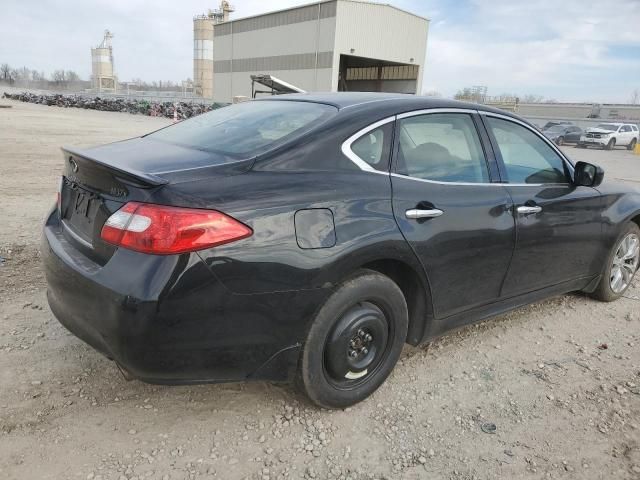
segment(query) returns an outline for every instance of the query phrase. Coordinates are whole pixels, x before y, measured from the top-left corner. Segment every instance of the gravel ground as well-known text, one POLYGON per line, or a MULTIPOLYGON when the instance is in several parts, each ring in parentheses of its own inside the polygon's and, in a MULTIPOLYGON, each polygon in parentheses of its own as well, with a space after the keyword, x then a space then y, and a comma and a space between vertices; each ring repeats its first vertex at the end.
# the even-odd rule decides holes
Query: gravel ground
MULTIPOLYGON (((576 294, 548 300, 458 331, 420 348, 407 347, 390 379, 366 402, 342 411, 323 411, 310 406, 289 386, 263 383, 162 387, 124 381, 114 365, 59 326, 47 307, 38 251, 40 222, 53 200, 62 164, 59 146, 96 144, 132 136, 167 125, 167 120, 122 114, 66 109, 2 101, 13 108, 0 108, 0 474, 2 479, 190 479, 194 478, 251 479, 374 479, 476 479, 495 478, 640 479, 640 281, 636 280, 624 299, 604 305, 576 294)), ((640 158, 622 150, 609 152, 568 149, 573 158, 601 163, 609 176, 640 182, 640 158)))

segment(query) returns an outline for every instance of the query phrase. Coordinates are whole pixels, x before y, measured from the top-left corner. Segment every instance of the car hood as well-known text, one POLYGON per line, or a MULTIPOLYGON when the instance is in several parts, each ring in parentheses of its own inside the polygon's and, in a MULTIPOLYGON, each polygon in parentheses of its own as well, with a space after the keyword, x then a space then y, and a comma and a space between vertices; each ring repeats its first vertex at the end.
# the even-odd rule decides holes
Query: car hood
POLYGON ((593 127, 595 128, 589 128, 585 130, 585 133, 602 133, 609 134, 616 133, 609 130, 608 130, 597 128, 593 127))

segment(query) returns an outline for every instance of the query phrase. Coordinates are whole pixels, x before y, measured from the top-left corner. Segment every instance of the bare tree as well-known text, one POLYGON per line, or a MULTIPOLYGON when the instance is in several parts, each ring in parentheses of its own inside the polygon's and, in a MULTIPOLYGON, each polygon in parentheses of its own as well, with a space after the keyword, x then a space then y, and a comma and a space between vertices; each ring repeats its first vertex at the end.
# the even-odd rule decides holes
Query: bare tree
POLYGON ((640 89, 638 89, 636 88, 632 93, 630 98, 629 101, 630 104, 636 105, 640 104, 640 89))
POLYGON ((540 103, 544 101, 544 97, 541 95, 529 94, 525 94, 527 95, 522 96, 522 102, 525 103, 540 103))
POLYGON ((66 81, 70 83, 78 82, 80 79, 79 75, 74 71, 69 70, 65 72, 66 81))
POLYGON ((10 73, 12 69, 11 68, 7 63, 5 63, 0 66, 0 76, 1 74, 3 80, 5 81, 9 81, 10 79, 10 73))
POLYGON ((66 85, 67 80, 66 79, 66 72, 63 70, 55 70, 52 74, 52 79, 55 84, 59 86, 63 86, 66 85))

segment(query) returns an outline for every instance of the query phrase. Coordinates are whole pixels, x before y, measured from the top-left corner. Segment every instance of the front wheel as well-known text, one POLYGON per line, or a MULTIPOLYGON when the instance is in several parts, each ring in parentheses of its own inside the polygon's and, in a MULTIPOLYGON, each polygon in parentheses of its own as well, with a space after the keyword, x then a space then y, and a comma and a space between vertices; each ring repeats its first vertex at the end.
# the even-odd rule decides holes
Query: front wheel
POLYGON ((637 139, 633 138, 631 142, 627 147, 628 150, 633 151, 635 148, 637 143, 637 139))
POLYGON ((609 302, 618 299, 628 289, 639 266, 640 262, 640 227, 634 223, 629 223, 623 231, 615 244, 608 257, 606 266, 599 284, 596 289, 591 295, 595 298, 602 301, 609 302))
POLYGON ((311 326, 302 352, 298 370, 298 383, 312 402, 319 406, 327 408, 344 408, 366 399, 383 383, 394 367, 400 355, 406 338, 408 325, 408 313, 406 301, 400 288, 389 278, 377 272, 362 269, 358 274, 342 283, 333 293, 318 312, 311 326))
POLYGON ((609 150, 613 150, 616 144, 616 141, 613 137, 608 143, 606 146, 606 149, 609 150))
POLYGON ((557 138, 556 142, 558 146, 560 146, 564 145, 564 137, 561 136, 557 138))

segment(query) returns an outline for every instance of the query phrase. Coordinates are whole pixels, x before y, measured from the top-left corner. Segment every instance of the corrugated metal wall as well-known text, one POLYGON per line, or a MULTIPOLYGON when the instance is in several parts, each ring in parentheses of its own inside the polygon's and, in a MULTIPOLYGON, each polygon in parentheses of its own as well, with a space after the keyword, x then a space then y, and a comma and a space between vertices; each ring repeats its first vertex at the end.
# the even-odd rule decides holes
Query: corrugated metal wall
POLYGON ((418 77, 416 84, 421 84, 427 31, 427 20, 389 6, 345 0, 334 0, 221 24, 214 26, 214 100, 227 102, 237 95, 251 95, 250 73, 269 73, 308 91, 337 91, 339 64, 339 55, 336 49, 345 54, 369 57, 386 61, 412 64, 417 71, 411 70, 413 78, 418 77), (351 47, 355 49, 355 53, 350 52, 351 47))

